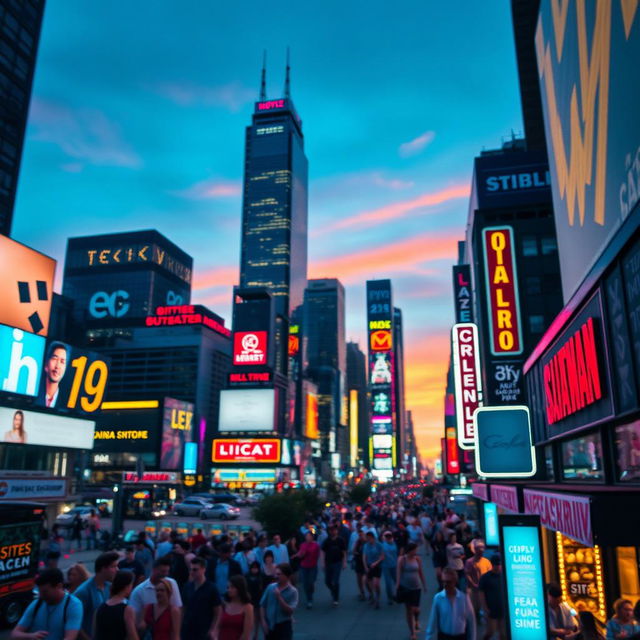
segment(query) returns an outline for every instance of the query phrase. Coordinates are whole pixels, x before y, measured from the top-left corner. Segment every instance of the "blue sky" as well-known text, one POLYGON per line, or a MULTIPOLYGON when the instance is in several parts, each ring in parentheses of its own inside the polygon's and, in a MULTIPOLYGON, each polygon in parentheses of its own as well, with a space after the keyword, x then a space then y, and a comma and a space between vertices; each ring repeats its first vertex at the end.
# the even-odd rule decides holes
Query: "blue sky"
POLYGON ((451 265, 455 258, 455 240, 464 236, 473 157, 484 148, 496 148, 512 130, 522 131, 509 5, 502 0, 439 2, 297 3, 155 1, 90 3, 78 0, 47 0, 13 229, 14 238, 57 258, 61 275, 66 237, 155 227, 195 257, 195 302, 204 302, 228 319, 239 256, 243 138, 258 91, 262 50, 267 49, 269 98, 282 95, 286 46, 291 47, 292 95, 303 124, 309 167, 310 277, 339 276, 347 287, 347 336, 362 341, 364 330, 364 281, 371 277, 392 277, 396 301, 405 314, 409 408, 413 408, 423 454, 430 457, 440 442, 448 331, 452 322, 451 265))

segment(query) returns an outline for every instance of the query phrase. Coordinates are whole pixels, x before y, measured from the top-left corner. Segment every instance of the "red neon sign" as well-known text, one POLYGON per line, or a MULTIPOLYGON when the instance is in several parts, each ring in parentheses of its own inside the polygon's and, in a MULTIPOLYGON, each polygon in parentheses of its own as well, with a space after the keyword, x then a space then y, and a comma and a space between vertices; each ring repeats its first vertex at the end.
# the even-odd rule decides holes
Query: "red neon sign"
POLYGON ((448 427, 446 430, 446 452, 447 474, 456 474, 460 473, 460 466, 458 446, 456 431, 454 427, 448 427))
POLYGON ((285 102, 282 98, 281 100, 276 100, 261 102, 258 103, 258 110, 262 110, 281 109, 285 107, 285 102))
POLYGON ((547 423, 553 424, 597 401, 602 398, 602 389, 593 318, 589 318, 566 342, 548 363, 544 367, 543 373, 546 403, 547 423))
POLYGON ((249 372, 245 373, 229 373, 229 383, 242 383, 265 382, 270 382, 271 378, 271 372, 249 372))
POLYGON ((485 266, 485 274, 489 307, 489 322, 491 333, 491 355, 517 355, 523 352, 517 284, 517 276, 513 248, 513 231, 510 226, 489 228, 483 229, 485 266))
POLYGON ((290 334, 288 338, 288 355, 292 357, 298 354, 299 350, 299 336, 294 334, 295 335, 290 334))
POLYGON ((235 332, 234 336, 233 365, 259 365, 266 364, 267 360, 267 331, 254 331, 246 332, 235 332))
POLYGON ((281 441, 278 439, 216 439, 213 441, 212 462, 272 462, 279 463, 281 452, 281 441))
POLYGON ((170 326, 174 326, 192 324, 201 324, 229 338, 232 332, 216 320, 202 311, 198 309, 193 305, 180 305, 178 306, 164 306, 156 307, 156 316, 149 316, 145 318, 145 326, 149 327, 170 326))
POLYGON ((390 330, 378 330, 370 333, 370 345, 371 351, 390 351, 392 348, 392 335, 390 330))
POLYGON ((482 405, 482 395, 477 325, 470 323, 461 323, 453 326, 452 331, 453 359, 456 407, 458 444, 463 449, 471 449, 474 445, 474 430, 473 417, 474 411, 482 405))

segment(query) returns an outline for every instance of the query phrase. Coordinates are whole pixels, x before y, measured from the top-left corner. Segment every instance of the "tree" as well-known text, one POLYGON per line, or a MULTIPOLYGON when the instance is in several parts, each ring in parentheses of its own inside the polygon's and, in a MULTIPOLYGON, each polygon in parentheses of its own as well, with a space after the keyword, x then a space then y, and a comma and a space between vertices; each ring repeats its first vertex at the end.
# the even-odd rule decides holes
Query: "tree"
POLYGON ((364 481, 354 485, 350 488, 348 496, 349 502, 359 505, 364 505, 368 500, 371 494, 372 485, 370 481, 364 481))
POLYGON ((314 515, 321 510, 321 503, 316 491, 312 490, 293 490, 281 493, 276 493, 265 496, 253 510, 252 515, 255 520, 259 522, 269 535, 280 534, 284 540, 296 534, 299 528, 310 515, 314 515))

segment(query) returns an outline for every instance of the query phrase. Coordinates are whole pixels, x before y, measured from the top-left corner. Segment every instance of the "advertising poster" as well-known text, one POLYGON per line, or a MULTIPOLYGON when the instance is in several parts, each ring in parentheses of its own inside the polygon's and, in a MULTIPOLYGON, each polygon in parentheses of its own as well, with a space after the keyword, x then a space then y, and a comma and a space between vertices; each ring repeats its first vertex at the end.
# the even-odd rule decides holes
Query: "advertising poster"
POLYGON ((42 336, 47 336, 53 292, 52 289, 56 264, 54 260, 5 236, 0 236, 0 272, 3 276, 0 280, 0 298, 2 302, 0 309, 0 323, 42 336))
POLYGON ((46 446, 60 448, 93 449, 95 422, 88 420, 4 407, 0 407, 0 441, 7 443, 46 446))
POLYGON ((233 344, 233 365, 263 365, 267 363, 267 331, 237 332, 234 333, 233 344))
POLYGON ((544 591, 543 559, 542 555, 539 520, 536 516, 499 516, 502 539, 502 553, 507 595, 510 638, 514 640, 547 640, 548 636, 547 628, 546 597, 544 591))
POLYGON ((484 510, 485 534, 485 539, 486 545, 490 547, 495 546, 495 547, 499 546, 499 535, 498 520, 497 505, 492 502, 485 502, 483 506, 484 510))
POLYGON ((164 470, 177 471, 182 469, 182 458, 185 444, 193 440, 194 404, 170 398, 165 398, 164 402, 160 467, 164 470))
POLYGON ((230 390, 222 390, 220 394, 220 409, 219 432, 250 432, 271 431, 275 430, 275 389, 232 389, 230 390))
POLYGON ((12 327, 0 325, 0 390, 23 395, 36 396, 38 392, 46 342, 46 338, 12 327))
POLYGON ((39 545, 41 522, 27 522, 23 523, 0 525, 0 584, 34 577, 38 568, 39 545))

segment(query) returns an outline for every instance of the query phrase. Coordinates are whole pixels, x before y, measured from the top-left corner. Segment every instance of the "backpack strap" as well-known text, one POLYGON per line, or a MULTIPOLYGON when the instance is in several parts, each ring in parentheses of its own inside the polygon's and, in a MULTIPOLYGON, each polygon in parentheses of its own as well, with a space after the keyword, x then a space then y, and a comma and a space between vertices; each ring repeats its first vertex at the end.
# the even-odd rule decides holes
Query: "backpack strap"
POLYGON ((43 600, 39 597, 36 603, 35 607, 33 611, 31 620, 29 624, 29 630, 33 625, 43 602, 43 600))
POLYGON ((67 593, 65 597, 65 602, 63 608, 63 636, 65 630, 67 619, 67 612, 70 602, 70 594, 67 593))

